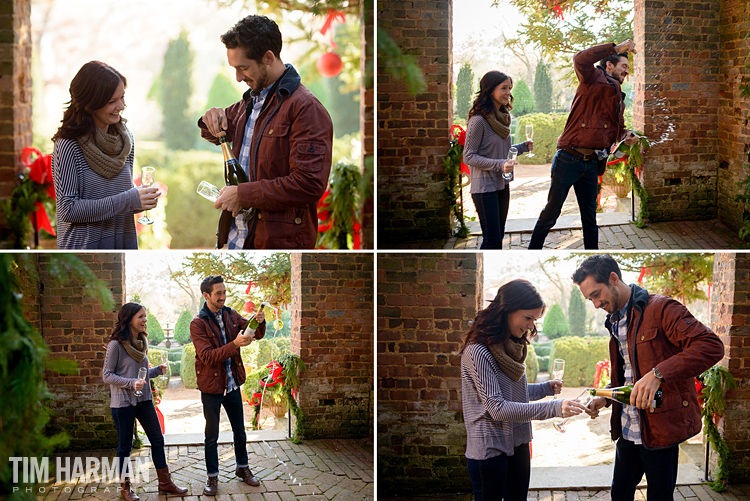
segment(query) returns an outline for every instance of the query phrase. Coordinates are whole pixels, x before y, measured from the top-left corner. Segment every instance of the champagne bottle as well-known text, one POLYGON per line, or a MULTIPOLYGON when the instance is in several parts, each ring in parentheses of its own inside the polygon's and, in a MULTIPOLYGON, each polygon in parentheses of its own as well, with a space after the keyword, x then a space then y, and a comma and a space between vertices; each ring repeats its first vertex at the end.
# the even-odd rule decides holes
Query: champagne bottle
MULTIPOLYGON (((254 337, 256 330, 260 324, 256 317, 256 313, 253 313, 247 325, 245 330, 242 335, 249 335, 254 337)), ((261 304, 258 311, 263 311, 264 308, 264 304, 261 304)))
MULTIPOLYGON (((632 385, 606 389, 589 389, 589 393, 593 396, 600 396, 615 400, 625 405, 630 405, 630 396, 633 389, 632 385)), ((662 405, 662 401, 663 393, 660 387, 656 392, 650 406, 652 408, 660 408, 662 405)))
POLYGON ((234 156, 230 147, 230 144, 226 133, 218 138, 224 155, 225 171, 225 179, 226 185, 238 185, 239 183, 248 182, 249 180, 244 170, 234 156))
POLYGON ((631 131, 626 138, 616 144, 617 145, 613 146, 611 155, 617 159, 621 159, 624 155, 630 151, 630 146, 626 145, 625 142, 626 139, 632 137, 636 137, 636 135, 631 131))

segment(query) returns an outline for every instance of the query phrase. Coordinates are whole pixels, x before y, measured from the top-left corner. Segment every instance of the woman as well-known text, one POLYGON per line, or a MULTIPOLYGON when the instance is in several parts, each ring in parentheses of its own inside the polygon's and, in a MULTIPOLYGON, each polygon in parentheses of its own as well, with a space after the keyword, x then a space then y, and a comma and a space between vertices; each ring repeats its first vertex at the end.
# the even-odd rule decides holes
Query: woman
POLYGON ((537 384, 527 384, 524 363, 530 338, 536 335, 535 321, 544 313, 545 305, 537 290, 526 280, 514 280, 500 287, 495 298, 487 308, 479 312, 465 337, 461 352, 462 401, 467 437, 466 455, 468 468, 476 501, 487 499, 526 500, 530 476, 530 443, 532 436, 530 421, 577 415, 584 411, 591 413, 581 403, 569 400, 552 400, 536 403, 528 403, 560 392, 563 381, 555 380, 537 384))
MULTIPOLYGON (((147 356, 148 346, 146 330, 147 312, 140 304, 131 302, 124 305, 119 312, 118 319, 107 347, 102 374, 104 382, 110 385, 111 397, 111 410, 118 437, 118 471, 122 480, 120 493, 123 498, 129 501, 138 501, 139 497, 132 491, 129 471, 123 475, 124 464, 129 460, 132 444, 134 423, 137 418, 151 443, 152 459, 158 475, 159 492, 183 495, 189 490, 177 487, 172 481, 166 461, 164 441, 156 411, 153 404, 150 386, 137 378, 140 367, 148 368, 149 362, 147 356), (134 391, 142 391, 142 396, 136 396, 134 391)), ((162 374, 166 374, 167 368, 165 364, 148 370, 147 380, 162 374)))
POLYGON ((126 78, 107 64, 92 60, 79 70, 70 85, 71 100, 62 120, 62 124, 52 139, 54 143, 52 167, 57 203, 57 240, 59 249, 138 249, 138 244, 133 214, 156 207, 159 193, 156 187, 135 187, 133 182, 134 140, 121 115, 125 107, 124 97, 126 78))
MULTIPOLYGON (((498 71, 490 71, 481 78, 479 91, 468 116, 467 132, 462 160, 470 167, 470 191, 479 218, 483 236, 481 249, 501 249, 509 205, 510 196, 509 181, 503 177, 503 172, 511 174, 517 162, 507 158, 511 145, 510 128, 513 97, 511 93, 513 83, 510 77, 498 71)), ((514 145, 520 154, 533 150, 533 140, 514 145)))

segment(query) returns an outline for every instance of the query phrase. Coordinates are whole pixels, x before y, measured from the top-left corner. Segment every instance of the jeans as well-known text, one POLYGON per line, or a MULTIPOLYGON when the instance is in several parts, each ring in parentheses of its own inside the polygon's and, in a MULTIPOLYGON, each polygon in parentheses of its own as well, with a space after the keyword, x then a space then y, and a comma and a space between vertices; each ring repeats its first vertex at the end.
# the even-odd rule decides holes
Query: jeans
POLYGON ((247 439, 245 431, 241 391, 237 389, 224 395, 218 394, 201 393, 201 397, 206 424, 205 429, 205 440, 204 445, 207 470, 208 476, 218 476, 219 470, 218 449, 217 445, 219 434, 220 410, 223 405, 229 419, 233 433, 235 456, 237 467, 248 467, 247 439))
POLYGON ((661 449, 649 449, 619 437, 616 446, 616 455, 614 473, 611 492, 612 501, 633 501, 638 484, 645 473, 647 482, 647 494, 646 498, 650 501, 659 501, 672 500, 677 478, 679 450, 679 445, 661 449))
POLYGON ((596 157, 586 162, 572 154, 562 150, 558 150, 553 160, 551 171, 551 183, 546 206, 541 212, 532 234, 529 249, 542 249, 545 240, 550 230, 555 224, 561 212, 562 207, 571 187, 574 188, 578 203, 582 224, 584 244, 585 249, 598 249, 598 229, 596 219, 598 180, 598 161, 596 157))
POLYGON ((111 411, 118 437, 117 455, 118 459, 118 473, 122 476, 124 464, 129 459, 132 447, 134 432, 135 418, 139 421, 151 444, 151 454, 155 468, 159 469, 167 467, 164 446, 164 439, 154 405, 152 400, 139 402, 134 406, 118 408, 112 408, 111 411))
POLYGON ((475 501, 491 500, 526 501, 530 478, 530 449, 528 443, 515 447, 513 456, 508 456, 504 454, 485 460, 477 460, 467 459, 467 465, 472 484, 475 501))
POLYGON ((483 235, 483 239, 480 249, 502 249, 502 244, 509 207, 510 193, 510 189, 508 185, 502 190, 492 192, 472 194, 472 199, 478 214, 483 235))

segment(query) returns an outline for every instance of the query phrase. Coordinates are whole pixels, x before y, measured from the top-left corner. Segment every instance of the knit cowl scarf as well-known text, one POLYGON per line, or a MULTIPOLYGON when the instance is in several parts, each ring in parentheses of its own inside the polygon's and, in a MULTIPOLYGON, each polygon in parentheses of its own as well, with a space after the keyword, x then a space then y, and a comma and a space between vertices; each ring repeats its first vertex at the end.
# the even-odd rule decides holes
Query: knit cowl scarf
POLYGON ((524 374, 526 367, 524 362, 527 356, 527 346, 524 339, 509 338, 503 343, 497 343, 489 345, 488 348, 503 372, 514 381, 520 381, 524 374))
POLYGON ((128 130, 122 122, 110 126, 117 133, 111 134, 95 126, 93 134, 79 138, 78 142, 88 166, 95 172, 106 179, 111 179, 121 172, 132 149, 132 141, 128 130))

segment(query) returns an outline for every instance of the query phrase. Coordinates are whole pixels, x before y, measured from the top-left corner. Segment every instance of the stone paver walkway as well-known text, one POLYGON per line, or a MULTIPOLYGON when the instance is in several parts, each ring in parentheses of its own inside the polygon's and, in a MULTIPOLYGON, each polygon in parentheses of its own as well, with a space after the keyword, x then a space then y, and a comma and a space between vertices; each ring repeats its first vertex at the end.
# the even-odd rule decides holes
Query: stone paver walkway
MULTIPOLYGON (((326 439, 322 440, 307 440, 297 445, 289 441, 265 441, 248 443, 250 469, 261 482, 259 487, 247 486, 236 477, 233 447, 229 445, 219 445, 220 470, 218 495, 214 497, 202 496, 206 473, 203 446, 167 446, 167 459, 173 479, 178 486, 190 489, 183 499, 187 501, 206 500, 227 501, 250 500, 262 501, 319 500, 374 500, 374 482, 373 441, 368 439, 326 439)), ((75 483, 51 483, 36 495, 39 501, 98 500, 119 499, 119 485, 114 483, 84 483, 85 478, 75 483)), ((142 501, 166 499, 164 495, 159 495, 156 471, 150 463, 148 483, 134 483, 136 493, 142 501)), ((114 457, 116 453, 110 450, 62 455, 74 457, 114 457)), ((150 458, 150 448, 144 448, 131 454, 131 458, 142 456, 150 458)), ((55 464, 54 457, 49 463, 55 464)))
MULTIPOLYGON (((678 486, 674 494, 674 501, 737 501, 750 500, 750 484, 731 486, 726 492, 720 493, 715 492, 705 485, 678 486)), ((582 501, 586 500, 607 501, 611 499, 609 490, 594 491, 576 490, 560 491, 538 490, 528 492, 527 501, 582 501)), ((444 494, 433 497, 419 497, 407 498, 403 497, 393 498, 378 498, 382 501, 440 501, 471 501, 474 496, 470 493, 461 493, 459 494, 444 494)), ((636 493, 635 500, 646 500, 646 489, 639 489, 636 493)))
MULTIPOLYGON (((658 223, 650 223, 646 228, 639 228, 632 224, 623 224, 611 226, 599 226, 599 250, 679 250, 716 249, 739 249, 743 244, 735 232, 717 220, 704 220, 702 221, 682 221, 658 223)), ((482 236, 470 235, 466 240, 455 237, 437 240, 406 242, 399 245, 379 246, 380 250, 395 249, 440 249, 479 250, 482 242, 482 236)), ((546 239, 544 249, 552 249, 584 250, 582 230, 578 229, 552 230, 546 239)), ((527 250, 532 232, 515 232, 506 234, 503 243, 503 249, 520 250, 527 250)))

